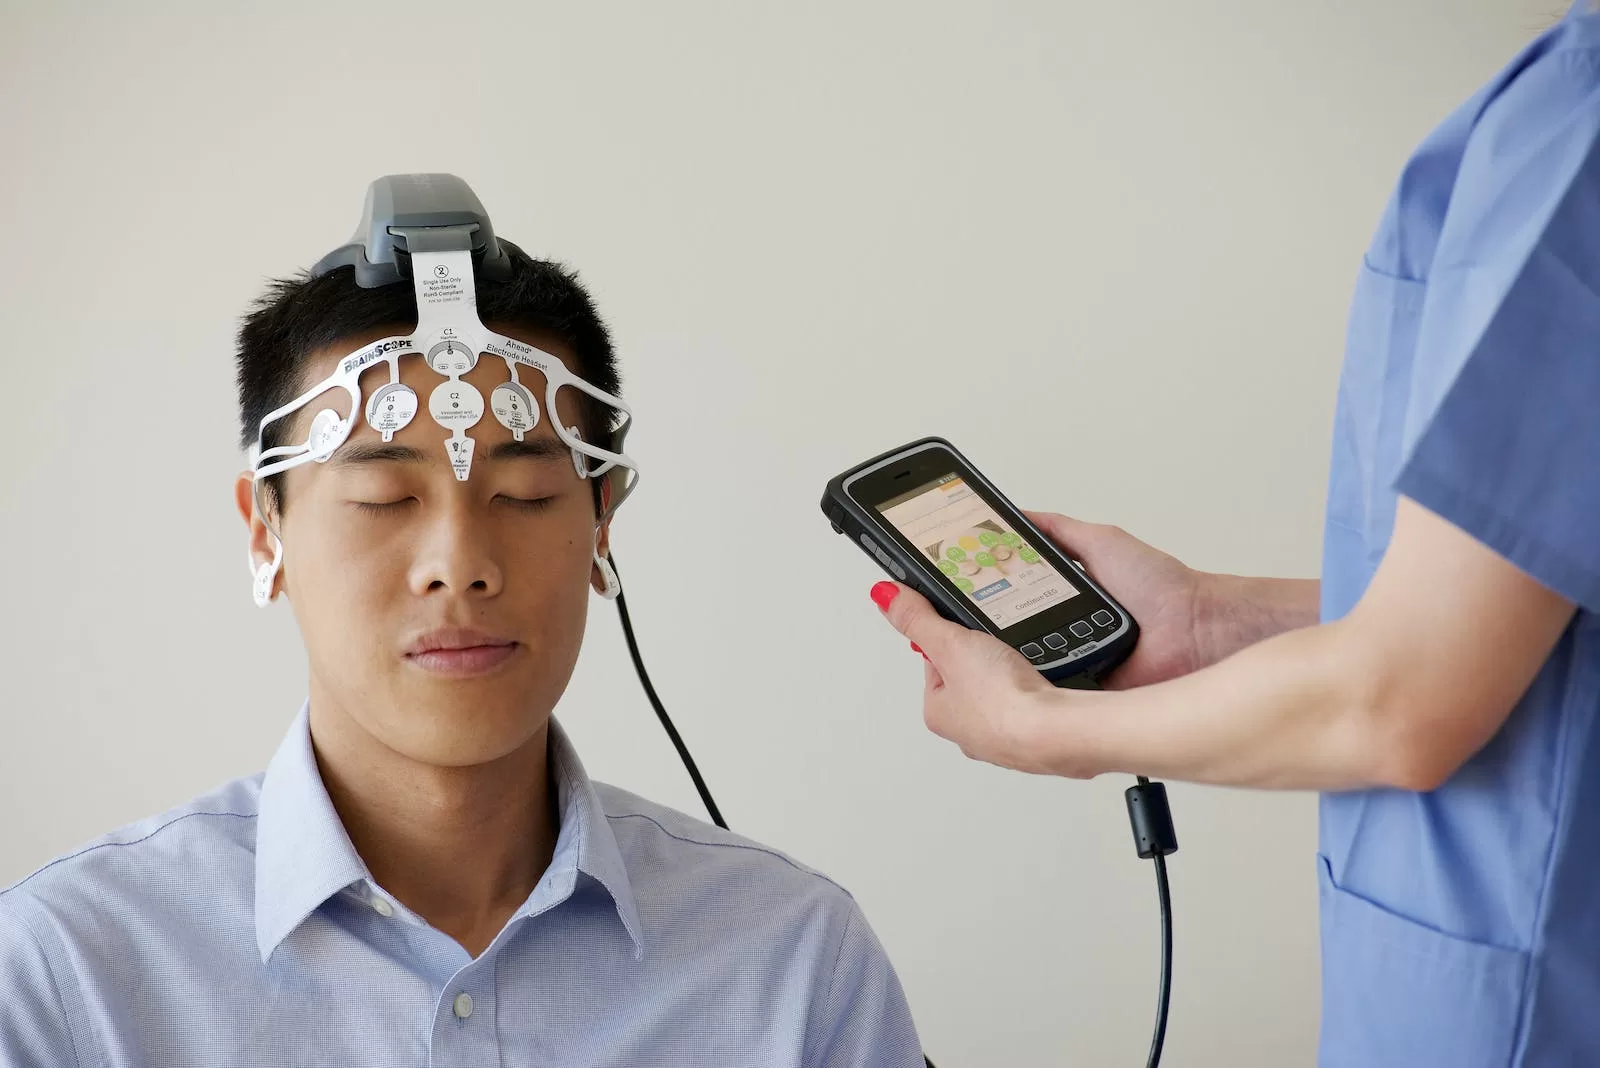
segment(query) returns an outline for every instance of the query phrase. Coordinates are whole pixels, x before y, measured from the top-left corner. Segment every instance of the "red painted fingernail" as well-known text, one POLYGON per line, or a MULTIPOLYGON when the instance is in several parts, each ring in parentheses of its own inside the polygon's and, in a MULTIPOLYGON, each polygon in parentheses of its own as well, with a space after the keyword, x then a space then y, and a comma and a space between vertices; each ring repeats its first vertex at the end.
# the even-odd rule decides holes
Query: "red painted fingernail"
POLYGON ((898 586, 886 581, 877 583, 872 587, 871 594, 872 599, 882 611, 888 611, 893 601, 900 591, 898 586))
POLYGON ((918 653, 923 653, 923 651, 914 641, 910 643, 912 650, 918 653))

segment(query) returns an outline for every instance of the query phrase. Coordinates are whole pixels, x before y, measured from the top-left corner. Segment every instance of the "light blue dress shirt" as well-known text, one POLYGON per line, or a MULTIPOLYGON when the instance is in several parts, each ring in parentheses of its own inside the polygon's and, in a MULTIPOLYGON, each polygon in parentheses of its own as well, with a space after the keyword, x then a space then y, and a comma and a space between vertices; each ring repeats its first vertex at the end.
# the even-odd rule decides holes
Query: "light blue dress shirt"
POLYGON ((1446 785, 1430 794, 1385 790, 1326 795, 1320 815, 1323 990, 1321 1062, 1326 1068, 1546 1068, 1600 1065, 1600 740, 1593 729, 1600 702, 1600 23, 1584 0, 1435 131, 1407 164, 1367 254, 1354 301, 1339 397, 1325 539, 1323 618, 1341 618, 1362 596, 1389 542, 1400 493, 1434 511, 1580 607, 1575 619, 1499 734, 1446 785))
POLYGON ((527 901, 477 960, 374 883, 337 817, 317 770, 304 708, 264 775, 238 780, 183 807, 109 835, 0 893, 0 1064, 10 1068, 224 1068, 230 1066, 645 1068, 913 1068, 922 1064, 917 1036, 897 977, 853 899, 833 882, 769 849, 609 786, 591 782, 559 725, 552 724, 550 749, 561 822, 553 861, 527 901))

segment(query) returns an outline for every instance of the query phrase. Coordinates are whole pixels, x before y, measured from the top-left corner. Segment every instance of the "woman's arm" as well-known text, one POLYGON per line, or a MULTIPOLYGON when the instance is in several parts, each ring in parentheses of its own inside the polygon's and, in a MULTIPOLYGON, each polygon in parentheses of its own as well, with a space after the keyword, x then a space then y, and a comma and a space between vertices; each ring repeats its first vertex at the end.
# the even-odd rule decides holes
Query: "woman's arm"
POLYGON ((889 607, 889 617, 930 659, 924 709, 928 725, 972 756, 1029 771, 1085 778, 1115 770, 1206 783, 1275 788, 1332 790, 1384 786, 1427 791, 1447 779, 1497 731, 1550 653, 1573 614, 1574 606, 1447 522, 1402 498, 1390 547, 1362 602, 1342 621, 1289 631, 1243 649, 1219 663, 1170 681, 1114 694, 1054 689, 1020 657, 994 638, 945 622, 918 596, 902 591, 889 607))

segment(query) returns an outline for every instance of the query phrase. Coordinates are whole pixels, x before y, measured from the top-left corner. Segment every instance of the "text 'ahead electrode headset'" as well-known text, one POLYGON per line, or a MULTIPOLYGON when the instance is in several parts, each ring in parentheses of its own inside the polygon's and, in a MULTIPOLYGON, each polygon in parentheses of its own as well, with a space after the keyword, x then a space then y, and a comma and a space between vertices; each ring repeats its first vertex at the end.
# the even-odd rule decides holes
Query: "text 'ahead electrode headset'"
MULTIPOLYGON (((598 553, 598 533, 638 484, 638 465, 622 449, 633 415, 626 402, 575 375, 557 356, 488 329, 478 317, 475 279, 507 277, 514 245, 496 235, 481 203, 466 182, 449 174, 386 175, 369 185, 361 224, 350 242, 321 259, 310 272, 317 277, 350 266, 358 286, 368 289, 411 282, 419 315, 413 331, 367 343, 339 360, 331 375, 262 419, 249 458, 257 494, 267 478, 306 463, 325 463, 347 439, 359 417, 387 441, 413 421, 423 403, 414 391, 400 381, 399 359, 420 356, 440 378, 426 400, 427 413, 448 435, 441 443, 458 481, 469 479, 475 443, 469 432, 489 412, 519 441, 545 417, 570 451, 580 479, 611 479, 614 492, 596 522, 594 561, 604 584, 602 595, 617 602, 628 650, 646 694, 715 824, 728 828, 691 756, 660 701, 644 666, 614 564, 598 553), (577 390, 612 412, 605 444, 586 442, 578 427, 563 425, 556 402, 562 390, 577 390), (318 403, 303 442, 266 447, 270 427, 318 403), (485 397, 462 377, 486 358, 502 360, 508 376, 485 397), (388 377, 362 401, 362 374, 381 364, 388 377)), ((273 559, 258 566, 251 556, 254 602, 264 607, 274 599, 285 548, 276 531, 270 531, 273 559)), ((1149 1064, 1159 1061, 1170 979, 1170 911, 1163 882, 1163 976, 1156 1037, 1149 1064)))

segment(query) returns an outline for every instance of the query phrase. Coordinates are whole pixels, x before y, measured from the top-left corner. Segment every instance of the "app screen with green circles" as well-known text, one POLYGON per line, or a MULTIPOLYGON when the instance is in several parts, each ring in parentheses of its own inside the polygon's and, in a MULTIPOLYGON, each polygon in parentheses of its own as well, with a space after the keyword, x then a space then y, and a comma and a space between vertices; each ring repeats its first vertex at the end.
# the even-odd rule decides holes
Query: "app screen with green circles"
POLYGON ((951 474, 886 502, 877 509, 907 540, 923 552, 1001 630, 1080 593, 971 489, 959 475, 951 474))

